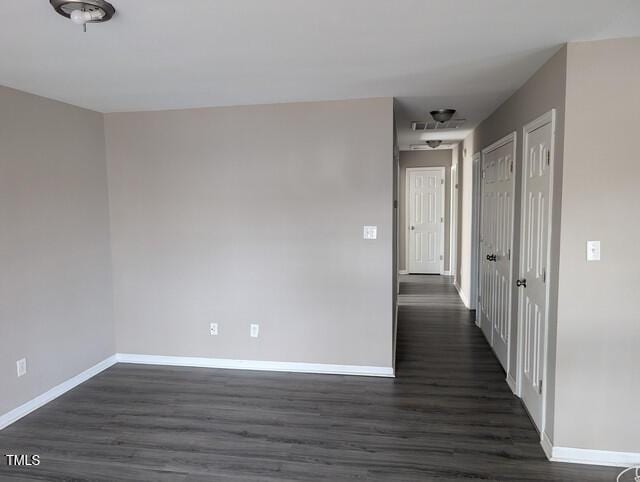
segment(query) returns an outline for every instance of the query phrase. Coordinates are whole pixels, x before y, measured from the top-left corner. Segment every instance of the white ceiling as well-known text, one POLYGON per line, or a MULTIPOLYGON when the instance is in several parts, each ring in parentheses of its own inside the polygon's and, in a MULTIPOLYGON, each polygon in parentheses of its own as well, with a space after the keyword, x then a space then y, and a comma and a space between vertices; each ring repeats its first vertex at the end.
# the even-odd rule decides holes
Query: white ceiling
POLYGON ((47 0, 2 0, 0 16, 0 84, 103 112, 391 96, 398 98, 401 147, 422 140, 407 127, 410 120, 426 119, 429 109, 454 106, 467 121, 465 130, 449 134, 457 139, 484 118, 526 80, 563 42, 640 35, 640 0, 174 0, 111 0, 118 12, 109 23, 88 26, 88 33, 54 12, 47 0))

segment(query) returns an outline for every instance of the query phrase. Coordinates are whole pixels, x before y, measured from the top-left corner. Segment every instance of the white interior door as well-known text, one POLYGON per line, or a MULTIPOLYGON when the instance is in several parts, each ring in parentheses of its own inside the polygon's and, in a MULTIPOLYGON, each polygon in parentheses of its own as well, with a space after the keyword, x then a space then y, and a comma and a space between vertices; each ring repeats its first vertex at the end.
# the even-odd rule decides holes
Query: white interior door
POLYGON ((522 208, 522 227, 521 242, 519 292, 519 355, 520 389, 521 397, 538 429, 542 431, 543 411, 543 384, 545 369, 548 302, 547 280, 550 215, 550 188, 553 134, 553 111, 525 128, 524 139, 522 208))
POLYGON ((409 259, 408 267, 410 273, 427 274, 441 274, 443 267, 444 213, 444 168, 412 168, 407 170, 408 200, 408 237, 409 247, 408 251, 409 259))
POLYGON ((514 179, 514 160, 515 136, 510 136, 483 152, 483 178, 481 248, 481 327, 504 369, 508 372, 509 364, 512 275, 513 213, 514 179))

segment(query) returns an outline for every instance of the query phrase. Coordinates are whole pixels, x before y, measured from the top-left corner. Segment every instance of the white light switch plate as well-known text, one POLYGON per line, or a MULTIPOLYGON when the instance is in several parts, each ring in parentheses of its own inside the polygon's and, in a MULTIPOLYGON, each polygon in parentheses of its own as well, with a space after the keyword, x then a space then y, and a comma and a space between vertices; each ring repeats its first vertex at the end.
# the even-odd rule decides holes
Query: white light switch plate
POLYGON ((251 324, 250 327, 250 336, 253 337, 257 338, 259 335, 259 325, 257 324, 251 324))
POLYGON ((377 226, 364 226, 363 231, 363 238, 366 240, 373 240, 377 239, 377 226))
POLYGON ((27 371, 26 363, 26 359, 24 358, 19 360, 16 363, 17 372, 17 376, 20 377, 25 375, 27 371))
POLYGON ((217 336, 218 334, 218 323, 210 323, 210 335, 213 336, 217 336))
POLYGON ((587 261, 600 261, 601 257, 600 241, 587 241, 587 261))

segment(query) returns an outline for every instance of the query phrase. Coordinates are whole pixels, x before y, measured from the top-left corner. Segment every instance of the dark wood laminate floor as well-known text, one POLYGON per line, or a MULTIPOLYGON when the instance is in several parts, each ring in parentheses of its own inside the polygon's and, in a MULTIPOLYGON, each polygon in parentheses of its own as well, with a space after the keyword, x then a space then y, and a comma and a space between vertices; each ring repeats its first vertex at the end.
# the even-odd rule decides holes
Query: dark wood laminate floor
POLYGON ((537 435, 518 400, 509 391, 500 368, 483 337, 460 302, 448 278, 435 276, 403 277, 398 338, 397 379, 143 366, 119 364, 0 432, 1 452, 41 454, 41 465, 30 469, 0 466, 0 479, 43 480, 73 479, 202 481, 315 480, 411 481, 476 479, 514 481, 533 480, 578 481, 615 480, 617 469, 547 462, 543 454, 537 435))

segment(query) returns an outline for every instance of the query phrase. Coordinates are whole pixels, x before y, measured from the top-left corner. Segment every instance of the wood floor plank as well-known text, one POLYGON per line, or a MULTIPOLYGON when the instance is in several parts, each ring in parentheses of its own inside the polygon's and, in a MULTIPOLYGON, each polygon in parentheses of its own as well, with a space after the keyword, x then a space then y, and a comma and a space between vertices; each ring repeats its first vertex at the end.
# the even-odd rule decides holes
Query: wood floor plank
POLYGON ((450 278, 438 276, 405 276, 401 282, 396 379, 118 364, 0 432, 0 449, 5 453, 40 454, 41 465, 29 468, 9 467, 0 463, 0 480, 81 480, 270 481, 293 480, 413 481, 484 480, 517 481, 613 481, 618 469, 547 462, 540 446, 538 437, 519 400, 508 389, 502 369, 453 288, 450 278))

